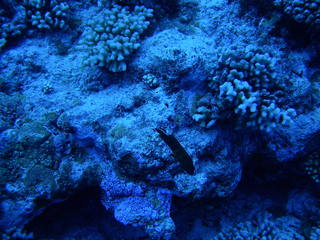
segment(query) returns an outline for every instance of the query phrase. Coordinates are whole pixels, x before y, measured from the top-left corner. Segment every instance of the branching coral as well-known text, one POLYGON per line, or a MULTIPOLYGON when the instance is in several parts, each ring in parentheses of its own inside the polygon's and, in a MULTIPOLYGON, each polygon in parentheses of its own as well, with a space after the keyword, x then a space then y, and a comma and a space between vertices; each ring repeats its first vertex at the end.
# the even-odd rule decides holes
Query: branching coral
POLYGON ((0 7, 0 49, 6 44, 9 38, 12 38, 17 36, 20 35, 25 28, 26 27, 25 22, 25 9, 22 7, 17 7, 16 12, 17 13, 7 13, 4 9, 0 7), (9 15, 13 15, 11 19, 9 15))
POLYGON ((298 22, 303 22, 308 24, 320 26, 320 1, 318 0, 275 0, 274 2, 276 6, 278 6, 282 8, 284 12, 292 17, 298 22))
POLYGON ((320 239, 320 223, 317 227, 313 227, 311 231, 310 238, 310 240, 316 240, 320 239))
POLYGON ((308 156, 308 158, 305 164, 305 168, 307 172, 307 173, 316 183, 320 183, 320 151, 317 151, 308 156))
POLYGON ((150 23, 146 19, 152 16, 152 10, 141 6, 136 6, 131 13, 128 8, 115 5, 111 9, 103 10, 96 18, 92 20, 83 34, 82 39, 80 42, 80 48, 85 51, 85 65, 93 66, 106 67, 109 71, 116 72, 126 71, 127 66, 125 60, 132 52, 140 47, 139 41, 140 36, 150 23))
POLYGON ((0 48, 4 46, 6 44, 7 32, 7 27, 8 29, 7 25, 8 20, 4 15, 4 10, 2 9, 0 9, 0 24, 1 28, 0 33, 0 48))
POLYGON ((213 240, 237 239, 242 240, 259 240, 263 239, 268 240, 289 240, 293 239, 298 240, 302 240, 305 238, 298 233, 301 223, 299 220, 293 217, 284 217, 275 219, 269 214, 268 213, 261 215, 257 216, 256 220, 250 221, 242 222, 238 224, 233 228, 229 229, 218 234, 213 240))
POLYGON ((10 6, 0 6, 0 49, 7 43, 8 39, 15 37, 21 34, 24 29, 26 29, 28 24, 29 24, 36 28, 41 30, 62 29, 66 28, 67 24, 68 13, 69 7, 67 3, 61 0, 22 0, 16 2, 12 1, 10 6))
POLYGON ((12 227, 5 232, 7 233, 1 234, 1 238, 4 240, 8 240, 17 239, 25 240, 34 239, 33 233, 26 233, 23 229, 19 229, 15 227, 12 227))
POLYGON ((213 77, 209 79, 209 86, 211 90, 208 94, 199 100, 197 106, 195 113, 193 115, 193 119, 205 127, 210 127, 219 119, 235 119, 238 127, 253 127, 267 132, 280 125, 287 124, 295 114, 295 109, 281 109, 278 104, 279 100, 282 96, 281 85, 275 69, 275 59, 269 53, 265 52, 259 48, 249 46, 245 49, 235 48, 222 52, 217 68, 214 70, 213 77))
POLYGON ((59 0, 24 0, 23 5, 26 9, 28 22, 33 26, 41 30, 59 29, 63 29, 67 26, 66 22, 68 15, 69 6, 66 2, 59 0))
POLYGON ((152 74, 147 74, 142 77, 142 81, 151 88, 157 88, 159 85, 159 78, 152 74))

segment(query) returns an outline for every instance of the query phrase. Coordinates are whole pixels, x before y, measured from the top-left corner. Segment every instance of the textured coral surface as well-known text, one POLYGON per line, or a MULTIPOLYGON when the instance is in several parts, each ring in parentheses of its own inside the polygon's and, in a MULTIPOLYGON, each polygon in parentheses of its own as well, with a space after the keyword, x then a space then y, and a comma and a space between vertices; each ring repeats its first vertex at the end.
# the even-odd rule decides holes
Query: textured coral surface
POLYGON ((320 134, 319 1, 299 0, 285 1, 235 0, 0 0, 0 239, 23 239, 164 240, 262 240, 319 240, 320 212, 319 196, 320 166, 320 134))

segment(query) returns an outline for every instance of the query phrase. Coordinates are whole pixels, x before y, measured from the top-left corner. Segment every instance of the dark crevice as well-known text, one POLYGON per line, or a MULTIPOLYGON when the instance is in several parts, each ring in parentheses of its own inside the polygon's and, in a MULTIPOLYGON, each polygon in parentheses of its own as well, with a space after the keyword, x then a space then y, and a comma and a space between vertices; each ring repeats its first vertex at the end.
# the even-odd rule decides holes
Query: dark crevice
POLYGON ((101 194, 102 194, 100 189, 98 187, 85 189, 73 195, 66 201, 49 206, 45 211, 31 221, 25 228, 27 232, 33 232, 35 239, 78 239, 113 240, 122 239, 145 239, 145 234, 140 230, 129 226, 125 226, 115 220, 113 213, 107 211, 100 201, 101 194))

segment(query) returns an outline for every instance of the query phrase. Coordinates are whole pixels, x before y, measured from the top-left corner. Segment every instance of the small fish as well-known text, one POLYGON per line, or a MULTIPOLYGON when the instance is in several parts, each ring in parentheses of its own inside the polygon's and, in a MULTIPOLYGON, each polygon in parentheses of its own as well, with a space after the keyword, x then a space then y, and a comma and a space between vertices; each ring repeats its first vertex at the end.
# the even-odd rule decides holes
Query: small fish
POLYGON ((291 70, 291 72, 299 77, 301 77, 302 79, 303 75, 303 71, 298 72, 294 70, 291 70))
POLYGON ((181 166, 188 174, 193 175, 194 175, 195 171, 195 170, 192 159, 181 144, 179 142, 173 135, 167 135, 163 129, 155 128, 157 129, 153 129, 158 132, 160 137, 168 146, 171 150, 175 159, 179 162, 181 166))

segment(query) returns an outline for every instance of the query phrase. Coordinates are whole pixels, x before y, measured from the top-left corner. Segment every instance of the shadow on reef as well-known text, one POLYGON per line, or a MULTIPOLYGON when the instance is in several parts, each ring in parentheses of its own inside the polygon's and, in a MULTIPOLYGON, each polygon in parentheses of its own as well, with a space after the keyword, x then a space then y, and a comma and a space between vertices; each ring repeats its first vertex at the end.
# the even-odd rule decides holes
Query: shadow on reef
MULTIPOLYGON (((252 155, 244 165, 243 170, 242 178, 237 189, 242 192, 251 192, 253 191, 263 195, 278 192, 284 195, 292 189, 301 188, 306 190, 317 191, 319 190, 319 186, 311 180, 307 173, 305 163, 307 160, 309 155, 302 155, 298 157, 293 161, 289 162, 278 162, 271 156, 266 153, 261 152, 252 155)), ((313 139, 315 143, 310 142, 304 150, 309 154, 315 151, 319 136, 315 135, 313 139)))
MULTIPOLYGON (((237 226, 244 224, 243 226, 256 217, 265 214, 271 214, 273 220, 267 224, 274 227, 274 232, 280 225, 276 221, 283 219, 295 219, 301 223, 294 234, 301 234, 306 238, 278 238, 281 239, 319 239, 317 238, 310 238, 311 230, 315 223, 319 221, 319 186, 308 177, 306 173, 301 159, 287 163, 280 163, 275 161, 272 157, 265 154, 255 154, 250 157, 243 167, 243 172, 241 180, 237 188, 234 193, 226 198, 204 198, 191 201, 187 201, 183 198, 173 197, 171 215, 176 225, 175 240, 180 239, 250 239, 248 238, 220 238, 216 236, 226 236, 228 231, 233 231, 237 232, 237 226)), ((281 233, 282 237, 288 233, 281 233)), ((279 239, 277 238, 267 238, 270 239, 279 239)))
POLYGON ((234 1, 239 2, 241 10, 239 14, 244 16, 249 14, 251 18, 256 18, 256 24, 260 26, 264 25, 265 27, 269 28, 271 34, 278 37, 284 38, 287 42, 291 48, 298 50, 302 48, 306 48, 311 45, 315 46, 319 52, 319 50, 317 42, 319 41, 319 33, 320 29, 318 27, 310 26, 310 24, 303 22, 297 22, 290 15, 281 13, 281 8, 277 7, 276 5, 271 3, 273 1, 255 0, 236 0, 234 1))
POLYGON ((276 36, 280 36, 285 37, 286 40, 293 49, 297 49, 306 48, 311 45, 315 45, 316 47, 316 44, 319 39, 317 32, 319 33, 319 31, 316 31, 309 28, 308 27, 305 23, 294 23, 293 20, 286 16, 283 16, 281 22, 276 23, 276 26, 271 33, 276 36))
POLYGON ((97 188, 88 188, 76 193, 66 201, 49 206, 43 213, 33 219, 26 227, 27 232, 33 232, 35 239, 69 239, 116 240, 121 239, 125 240, 134 239, 146 239, 145 234, 138 229, 129 226, 125 226, 115 220, 112 213, 106 211, 106 210, 100 201, 101 191, 97 188))

